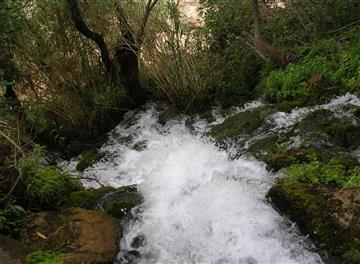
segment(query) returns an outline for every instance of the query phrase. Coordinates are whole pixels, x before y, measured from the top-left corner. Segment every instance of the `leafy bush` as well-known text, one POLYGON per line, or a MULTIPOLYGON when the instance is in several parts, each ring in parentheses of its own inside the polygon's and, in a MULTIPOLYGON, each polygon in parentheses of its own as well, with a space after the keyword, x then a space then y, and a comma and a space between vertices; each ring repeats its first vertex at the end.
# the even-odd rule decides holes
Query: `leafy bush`
POLYGON ((71 192, 79 190, 82 188, 79 180, 73 178, 68 174, 63 172, 52 166, 45 166, 41 165, 40 159, 44 153, 44 149, 40 147, 36 147, 33 154, 23 158, 18 162, 17 167, 19 172, 24 178, 24 183, 26 187, 26 199, 31 207, 46 208, 53 206, 65 196, 71 192))
POLYGON ((25 220, 25 217, 27 213, 25 209, 18 205, 9 205, 4 209, 0 209, 0 233, 13 237, 17 238, 19 234, 21 228, 25 220))
POLYGON ((79 181, 71 178, 69 174, 60 172, 59 170, 55 168, 50 166, 46 166, 46 167, 39 169, 36 174, 28 178, 27 182, 26 193, 27 197, 32 205, 35 206, 45 207, 52 206, 61 200, 65 196, 74 191, 80 190, 81 186, 79 181))
POLYGON ((347 262, 348 263, 360 263, 360 239, 356 239, 352 248, 351 248, 347 251, 345 253, 343 256, 343 257, 347 262))
POLYGON ((66 254, 61 253, 48 250, 50 251, 36 251, 31 253, 27 255, 25 262, 27 264, 61 264, 64 262, 63 260, 66 255, 66 254))
POLYGON ((299 100, 317 103, 321 97, 331 94, 331 92, 352 92, 360 90, 360 38, 352 41, 350 45, 344 44, 341 46, 332 39, 321 39, 314 45, 305 45, 298 51, 303 54, 306 54, 304 58, 298 62, 289 64, 286 68, 265 68, 262 72, 262 79, 256 88, 268 101, 275 102, 299 100), (315 84, 311 83, 314 77, 318 79, 315 84), (319 85, 315 87, 311 86, 319 85))
POLYGON ((315 157, 310 157, 311 161, 309 163, 301 164, 295 164, 287 168, 285 172, 293 180, 301 182, 306 182, 333 186, 344 187, 360 187, 360 165, 353 168, 350 168, 345 165, 341 159, 335 158, 331 159, 328 163, 323 163, 315 157))

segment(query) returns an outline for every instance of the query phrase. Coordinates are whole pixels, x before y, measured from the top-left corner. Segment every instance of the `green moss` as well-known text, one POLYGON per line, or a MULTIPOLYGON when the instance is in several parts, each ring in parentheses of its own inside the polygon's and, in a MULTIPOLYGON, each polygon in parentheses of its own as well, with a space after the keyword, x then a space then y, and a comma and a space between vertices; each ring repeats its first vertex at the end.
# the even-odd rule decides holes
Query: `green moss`
POLYGON ((276 109, 281 112, 291 112, 291 110, 295 109, 295 108, 304 106, 304 102, 300 101, 286 101, 279 103, 275 105, 276 109))
POLYGON ((142 198, 135 186, 125 186, 117 189, 110 187, 103 187, 98 189, 84 190, 71 193, 64 203, 64 206, 69 207, 79 207, 87 209, 96 209, 101 210, 114 217, 120 218, 128 214, 131 209, 136 206, 142 203, 142 198))
POLYGON ((108 193, 111 192, 115 191, 117 189, 110 187, 104 187, 97 189, 83 190, 75 192, 73 192, 68 196, 64 202, 64 206, 69 207, 78 207, 88 209, 94 209, 96 206, 101 197, 102 197, 108 193))
POLYGON ((348 262, 346 263, 360 263, 360 239, 355 239, 355 241, 349 250, 348 250, 343 254, 343 258, 348 262))
POLYGON ((117 190, 106 195, 100 203, 100 207, 108 214, 114 217, 119 218, 123 217, 129 213, 132 208, 142 203, 142 197, 137 190, 136 186, 126 186, 118 189, 117 190))
POLYGON ((339 127, 332 133, 336 139, 340 142, 343 147, 350 149, 355 149, 359 147, 360 145, 360 125, 355 125, 351 123, 349 123, 339 127))
POLYGON ((247 135, 251 134, 262 125, 266 117, 276 111, 270 107, 261 107, 255 109, 244 112, 239 113, 226 119, 222 124, 217 125, 213 127, 209 134, 211 136, 217 140, 224 140, 237 138, 243 134, 247 135))
POLYGON ((328 192, 314 185, 302 183, 293 182, 286 180, 282 180, 270 189, 267 196, 279 209, 297 223, 302 232, 310 235, 316 245, 321 248, 326 249, 332 254, 340 256, 346 251, 353 240, 355 235, 340 226, 330 215, 334 212, 329 211, 328 200, 328 192))
POLYGON ((61 253, 49 250, 47 251, 36 251, 31 253, 26 256, 25 263, 28 264, 62 264, 64 263, 64 259, 66 256, 66 254, 61 253))
POLYGON ((159 115, 159 123, 163 125, 165 125, 169 120, 173 119, 178 116, 179 116, 179 112, 175 109, 173 108, 169 108, 167 109, 159 115))
POLYGON ((212 112, 212 110, 210 110, 205 112, 204 112, 200 114, 200 118, 203 119, 205 119, 208 123, 212 123, 212 122, 216 121, 216 120, 212 112))
POLYGON ((311 149, 298 148, 294 148, 292 149, 281 149, 280 151, 266 155, 261 159, 269 165, 269 167, 276 171, 282 168, 288 167, 289 166, 295 163, 299 163, 308 162, 309 160, 309 155, 313 155, 317 152, 315 150, 311 149))
POLYGON ((87 168, 91 166, 104 157, 104 153, 99 153, 96 149, 92 149, 83 153, 79 162, 76 167, 77 170, 79 171, 83 171, 87 168))

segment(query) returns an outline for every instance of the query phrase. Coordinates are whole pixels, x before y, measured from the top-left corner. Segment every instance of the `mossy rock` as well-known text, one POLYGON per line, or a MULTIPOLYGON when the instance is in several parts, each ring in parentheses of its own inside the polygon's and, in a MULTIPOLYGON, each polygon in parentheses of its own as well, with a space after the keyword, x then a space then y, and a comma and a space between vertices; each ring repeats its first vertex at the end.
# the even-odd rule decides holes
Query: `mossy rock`
POLYGON ((216 140, 221 141, 230 139, 234 139, 243 135, 251 135, 259 128, 263 125, 266 118, 271 114, 276 111, 271 107, 267 106, 265 107, 261 107, 253 109, 248 111, 242 112, 228 118, 221 124, 214 126, 208 134, 216 140))
POLYGON ((105 154, 103 153, 99 153, 98 150, 94 149, 90 149, 92 150, 85 151, 81 156, 81 158, 79 162, 76 167, 77 170, 79 171, 83 171, 87 168, 95 164, 95 163, 103 158, 105 154))
POLYGON ((108 214, 114 217, 118 218, 122 218, 130 213, 131 209, 141 204, 143 201, 141 194, 137 190, 136 186, 126 186, 118 189, 112 192, 110 192, 101 198, 98 204, 97 208, 102 210, 108 214))
POLYGON ((115 191, 116 191, 116 189, 112 187, 101 187, 103 188, 96 189, 80 190, 82 191, 72 192, 66 199, 63 204, 64 207, 78 207, 88 209, 94 209, 101 198, 108 193, 115 191))
POLYGON ((360 143, 360 125, 355 125, 351 123, 348 123, 337 128, 333 133, 334 137, 340 142, 342 146, 348 149, 355 149, 359 147, 360 143))
POLYGON ((145 140, 141 141, 140 141, 136 143, 132 146, 132 149, 137 151, 141 151, 147 148, 147 141, 145 140))
POLYGON ((176 109, 172 108, 168 108, 159 115, 159 123, 162 125, 164 125, 169 121, 175 118, 180 114, 176 109))
POLYGON ((283 179, 277 183, 269 191, 267 196, 271 201, 279 210, 289 216, 291 220, 295 221, 304 234, 308 234, 319 248, 325 249, 335 256, 343 256, 343 254, 352 248, 357 238, 360 237, 360 189, 339 189, 332 187, 322 187, 310 184, 294 182, 287 179, 283 179))
POLYGON ((216 119, 213 114, 212 110, 208 110, 208 111, 202 113, 198 116, 202 119, 205 119, 208 123, 212 123, 212 122, 216 121, 216 119))
POLYGON ((309 160, 309 156, 314 155, 316 155, 316 151, 312 149, 300 148, 292 148, 290 149, 283 149, 277 152, 265 155, 262 159, 272 170, 277 171, 281 169, 289 166, 295 163, 299 163, 308 162, 309 160))
POLYGON ((117 189, 110 187, 104 187, 97 189, 93 189, 80 191, 71 193, 69 197, 66 200, 63 205, 65 207, 78 207, 87 209, 91 209, 100 210, 114 217, 120 218, 125 216, 129 213, 132 208, 141 204, 142 202, 142 197, 137 190, 136 186, 125 186, 117 189))
POLYGON ((292 111, 293 109, 304 106, 304 103, 300 101, 286 101, 279 103, 275 105, 276 109, 281 112, 285 112, 287 113, 292 111))
POLYGON ((332 131, 339 125, 344 124, 344 119, 342 119, 335 117, 333 113, 331 111, 324 109, 320 109, 310 113, 304 118, 295 125, 295 127, 299 132, 301 134, 305 134, 311 132, 319 132, 326 133, 330 131, 332 131))

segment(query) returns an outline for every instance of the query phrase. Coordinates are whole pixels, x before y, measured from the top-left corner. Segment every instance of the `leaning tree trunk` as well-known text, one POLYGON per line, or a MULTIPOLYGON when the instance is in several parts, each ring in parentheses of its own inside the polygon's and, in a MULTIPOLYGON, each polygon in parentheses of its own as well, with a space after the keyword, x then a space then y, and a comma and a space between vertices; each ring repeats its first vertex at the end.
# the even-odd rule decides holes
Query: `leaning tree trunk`
POLYGON ((254 32, 255 49, 257 53, 263 60, 267 61, 270 59, 272 59, 282 65, 286 65, 287 63, 287 54, 283 51, 282 50, 275 47, 274 47, 265 40, 262 34, 261 25, 261 21, 259 10, 258 0, 252 0, 252 9, 254 24, 255 34, 254 32))
POLYGON ((117 8, 117 13, 122 33, 122 38, 115 50, 115 54, 114 58, 110 58, 110 53, 107 47, 104 39, 102 35, 89 29, 82 17, 80 9, 76 0, 67 0, 73 22, 75 27, 81 34, 95 42, 100 51, 102 61, 110 78, 111 82, 115 85, 122 85, 128 92, 136 106, 142 105, 145 101, 146 98, 145 93, 140 84, 138 58, 138 50, 135 39, 132 34, 121 8, 117 8))

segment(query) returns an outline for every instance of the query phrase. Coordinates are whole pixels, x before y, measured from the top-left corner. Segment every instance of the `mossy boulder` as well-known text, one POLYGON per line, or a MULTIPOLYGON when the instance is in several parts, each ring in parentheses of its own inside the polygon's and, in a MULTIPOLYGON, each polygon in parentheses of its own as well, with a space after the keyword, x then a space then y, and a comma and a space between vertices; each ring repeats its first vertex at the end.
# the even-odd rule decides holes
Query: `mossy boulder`
POLYGON ((116 219, 102 212, 89 210, 78 208, 70 208, 61 211, 43 212, 32 214, 27 218, 27 222, 23 228, 21 234, 21 242, 35 250, 52 250, 61 252, 65 254, 64 263, 75 264, 86 263, 90 264, 105 263, 113 263, 118 249, 118 239, 119 227, 116 219))
POLYGON ((127 186, 116 189, 116 190, 108 193, 100 199, 98 203, 97 208, 102 210, 108 214, 114 217, 118 218, 122 218, 130 213, 131 209, 141 204, 143 200, 141 195, 137 190, 136 186, 127 186))
POLYGON ((341 153, 346 156, 349 150, 358 148, 360 141, 360 126, 354 124, 351 118, 345 116, 341 118, 337 117, 333 112, 325 109, 319 109, 309 114, 295 125, 293 132, 301 138, 301 148, 311 148, 317 151, 320 160, 327 162, 333 157, 341 153))
POLYGON ((65 207, 79 207, 87 209, 101 210, 110 215, 117 218, 120 218, 128 215, 131 209, 141 204, 143 200, 141 194, 137 190, 136 186, 125 186, 117 189, 110 187, 104 187, 97 189, 84 190, 76 192, 71 193, 67 199, 64 204, 65 207))
POLYGON ((277 171, 281 169, 289 166, 295 163, 299 163, 308 162, 311 155, 316 155, 316 151, 311 149, 301 148, 293 148, 289 149, 281 149, 280 151, 273 153, 265 155, 262 159, 272 170, 277 171))
POLYGON ((174 108, 166 108, 159 116, 159 123, 162 125, 164 125, 169 121, 177 117, 180 113, 174 108))
POLYGON ((104 157, 105 154, 103 153, 97 152, 99 151, 95 149, 91 149, 82 153, 80 160, 77 165, 76 168, 78 171, 83 171, 87 168, 93 165, 104 157))
POLYGON ((140 141, 136 143, 132 146, 132 149, 137 151, 141 151, 147 148, 147 141, 145 140, 141 141, 140 141))
POLYGON ((333 132, 333 136, 340 142, 342 146, 348 149, 355 149, 359 147, 360 145, 360 125, 355 125, 351 123, 349 123, 339 127, 333 132))
POLYGON ((116 189, 112 187, 101 187, 103 188, 95 189, 90 189, 73 192, 67 197, 63 203, 64 208, 65 207, 78 207, 88 209, 95 209, 100 199, 105 195, 111 192, 117 191, 116 190, 116 189))
POLYGON ((267 106, 257 108, 247 111, 236 114, 228 118, 221 124, 214 126, 209 133, 215 140, 220 141, 224 141, 230 139, 235 139, 240 137, 244 135, 248 136, 252 135, 255 131, 263 125, 266 118, 276 111, 271 107, 267 106))
POLYGON ((289 216, 291 220, 295 221, 303 233, 309 235, 317 246, 328 251, 332 254, 338 256, 342 256, 354 247, 356 239, 360 237, 360 189, 342 189, 331 187, 321 187, 316 185, 304 183, 293 182, 287 179, 283 179, 276 183, 269 191, 267 196, 276 207, 282 212, 289 216))

